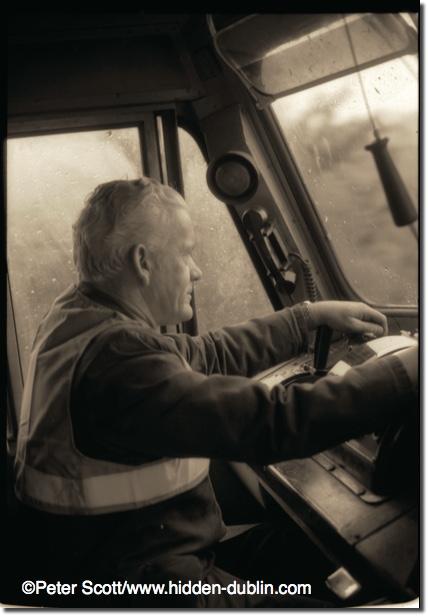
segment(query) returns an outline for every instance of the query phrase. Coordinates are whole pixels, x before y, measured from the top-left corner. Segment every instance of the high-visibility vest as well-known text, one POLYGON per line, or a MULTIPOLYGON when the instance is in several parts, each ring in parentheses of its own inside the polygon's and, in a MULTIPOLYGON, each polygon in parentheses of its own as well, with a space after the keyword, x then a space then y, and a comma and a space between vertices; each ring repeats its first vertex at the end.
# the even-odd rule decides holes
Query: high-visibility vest
POLYGON ((55 302, 39 328, 30 358, 21 408, 16 457, 16 492, 19 499, 26 504, 49 512, 69 515, 76 514, 96 514, 135 509, 161 502, 186 491, 202 482, 208 474, 209 460, 202 458, 164 458, 137 466, 116 463, 90 458, 79 452, 74 444, 70 411, 70 399, 74 372, 79 360, 94 337, 108 329, 125 326, 131 320, 121 313, 92 302, 75 288, 71 287, 55 302))

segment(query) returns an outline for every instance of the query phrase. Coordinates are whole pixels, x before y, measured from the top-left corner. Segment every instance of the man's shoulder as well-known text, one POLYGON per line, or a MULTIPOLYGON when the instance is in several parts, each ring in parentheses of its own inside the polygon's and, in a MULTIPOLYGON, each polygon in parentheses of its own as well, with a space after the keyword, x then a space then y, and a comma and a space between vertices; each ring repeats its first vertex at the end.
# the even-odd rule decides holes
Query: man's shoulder
POLYGON ((129 320, 111 322, 108 327, 98 334, 93 342, 97 346, 100 351, 108 348, 113 351, 124 352, 164 351, 177 352, 177 348, 172 339, 149 327, 137 321, 129 320))
POLYGON ((96 334, 81 354, 74 382, 79 382, 83 374, 105 375, 112 367, 117 366, 129 365, 128 361, 136 359, 140 362, 148 360, 151 364, 153 356, 179 354, 177 348, 173 342, 154 330, 136 321, 111 321, 107 328, 96 334))

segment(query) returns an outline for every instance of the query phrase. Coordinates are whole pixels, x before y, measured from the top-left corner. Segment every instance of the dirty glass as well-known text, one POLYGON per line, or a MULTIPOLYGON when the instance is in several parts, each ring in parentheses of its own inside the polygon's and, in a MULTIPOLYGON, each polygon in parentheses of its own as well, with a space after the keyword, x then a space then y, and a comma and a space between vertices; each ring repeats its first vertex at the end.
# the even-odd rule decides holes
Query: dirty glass
MULTIPOLYGON (((380 305, 416 305, 418 289, 418 246, 415 227, 395 227, 372 155, 364 147, 374 141, 373 132, 357 75, 350 75, 288 96, 275 102, 272 107, 326 230, 326 236, 331 242, 346 276, 356 291, 370 302, 380 305)), ((381 137, 389 137, 388 149, 414 203, 418 205, 418 64, 415 56, 406 56, 363 71, 361 75, 370 110, 381 137)))
POLYGON ((371 14, 344 14, 324 13, 297 14, 284 13, 280 14, 258 14, 249 16, 219 32, 216 38, 217 47, 230 64, 259 91, 276 97, 302 88, 321 80, 331 79, 347 72, 355 71, 355 65, 361 68, 390 59, 395 56, 417 51, 417 36, 407 15, 387 13, 371 14), (354 41, 355 58, 348 43, 348 32, 354 41))
POLYGON ((85 198, 98 184, 115 179, 133 179, 141 176, 141 167, 139 137, 137 128, 117 129, 13 139, 7 141, 7 248, 8 266, 23 374, 26 375, 29 353, 38 324, 57 295, 76 279, 72 253, 72 225, 81 209, 85 198))
POLYGON ((179 140, 186 201, 189 205, 196 232, 197 242, 194 254, 195 260, 203 272, 202 279, 197 283, 195 293, 199 331, 202 333, 226 325, 231 325, 272 312, 272 306, 254 268, 226 206, 212 195, 207 186, 206 179, 206 163, 195 141, 186 131, 179 129, 179 140))

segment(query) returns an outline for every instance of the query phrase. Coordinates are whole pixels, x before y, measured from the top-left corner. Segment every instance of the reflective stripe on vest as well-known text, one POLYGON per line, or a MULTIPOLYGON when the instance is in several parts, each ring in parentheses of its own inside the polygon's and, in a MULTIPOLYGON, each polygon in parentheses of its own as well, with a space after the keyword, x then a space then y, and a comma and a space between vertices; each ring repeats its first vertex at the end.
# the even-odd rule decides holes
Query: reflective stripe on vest
POLYGON ((209 474, 209 460, 202 458, 184 458, 182 459, 166 459, 127 471, 114 474, 102 475, 77 480, 48 474, 27 466, 24 469, 20 479, 18 492, 22 486, 25 496, 23 500, 35 506, 55 513, 78 514, 97 514, 147 506, 160 502, 182 493, 197 485, 209 474))

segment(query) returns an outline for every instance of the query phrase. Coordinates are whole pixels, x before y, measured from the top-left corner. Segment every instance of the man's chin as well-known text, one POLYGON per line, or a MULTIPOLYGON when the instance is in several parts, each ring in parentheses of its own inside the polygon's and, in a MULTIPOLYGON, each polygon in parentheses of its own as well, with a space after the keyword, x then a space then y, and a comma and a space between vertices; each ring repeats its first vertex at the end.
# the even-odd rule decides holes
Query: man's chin
POLYGON ((193 309, 188 303, 187 305, 183 305, 181 309, 177 309, 174 313, 169 315, 169 319, 167 323, 169 325, 177 324, 188 321, 193 318, 193 309))
POLYGON ((181 322, 185 322, 190 320, 193 316, 193 309, 189 306, 187 306, 182 312, 182 314, 180 320, 181 322))

